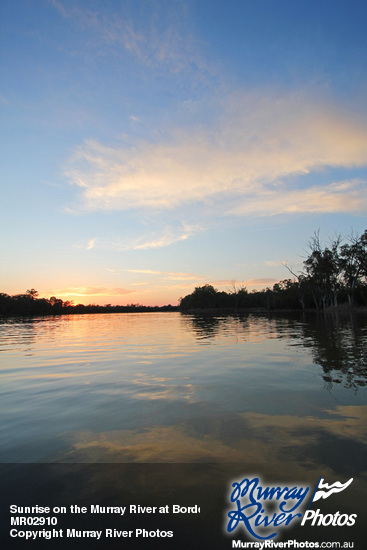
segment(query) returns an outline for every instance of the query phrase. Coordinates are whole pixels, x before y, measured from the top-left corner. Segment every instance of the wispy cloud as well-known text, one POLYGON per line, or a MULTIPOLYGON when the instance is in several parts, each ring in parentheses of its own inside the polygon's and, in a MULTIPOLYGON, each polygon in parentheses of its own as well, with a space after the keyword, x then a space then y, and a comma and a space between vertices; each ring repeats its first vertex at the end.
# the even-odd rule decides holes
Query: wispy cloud
POLYGON ((89 250, 93 248, 94 248, 96 240, 97 240, 97 238, 93 238, 89 240, 87 246, 87 250, 89 250))
POLYGON ((181 272, 175 272, 161 271, 146 269, 126 269, 125 271, 132 273, 142 274, 147 275, 154 275, 159 276, 160 279, 167 280, 195 281, 204 278, 201 276, 196 274, 181 272))
POLYGON ((264 261, 264 264, 270 267, 275 267, 283 264, 281 260, 276 261, 270 260, 266 260, 268 261, 264 261))
MULTIPOLYGON (((145 234, 139 237, 111 240, 98 239, 98 248, 103 249, 117 251, 140 250, 145 250, 159 248, 169 246, 175 243, 189 239, 191 236, 202 230, 202 226, 196 225, 181 224, 177 226, 173 225, 169 225, 159 230, 152 230, 149 234, 145 234)), ((87 247, 89 249, 94 247, 97 240, 97 238, 90 240, 87 247)), ((75 245, 79 247, 81 245, 75 245)))
POLYGON ((90 7, 85 8, 74 4, 69 6, 59 0, 48 0, 53 7, 65 18, 72 20, 82 32, 88 32, 93 34, 93 41, 88 41, 89 48, 93 46, 97 51, 102 46, 107 46, 111 55, 111 48, 115 48, 115 53, 122 51, 129 54, 145 68, 162 69, 167 71, 172 75, 176 74, 189 75, 195 80, 203 81, 213 72, 202 55, 198 44, 191 29, 190 18, 187 14, 187 6, 184 2, 176 1, 171 7, 169 3, 159 10, 154 4, 145 6, 145 17, 138 19, 130 16, 127 9, 114 6, 114 11, 102 11, 94 10, 90 7))
POLYGON ((367 192, 366 194, 367 181, 356 179, 352 180, 333 183, 322 186, 314 186, 301 190, 290 190, 286 188, 279 190, 270 190, 264 189, 258 197, 248 197, 229 211, 235 215, 268 215, 285 214, 310 213, 331 213, 342 212, 359 213, 367 211, 367 192))
MULTIPOLYGON (((225 213, 239 215, 265 215, 307 212, 364 212, 367 207, 366 181, 354 179, 305 187, 307 179, 300 176, 312 173, 321 174, 326 167, 353 168, 367 166, 367 121, 354 118, 352 114, 320 101, 295 94, 262 98, 247 95, 227 101, 213 126, 205 130, 194 128, 190 131, 171 134, 169 139, 156 143, 141 142, 131 147, 107 147, 95 141, 88 141, 77 148, 66 170, 70 182, 79 188, 82 207, 89 210, 123 210, 135 208, 172 209, 187 204, 209 201, 220 204, 225 213)), ((136 244, 136 248, 151 248, 165 246, 168 242, 187 238, 184 233, 178 238, 167 235, 136 244)))
POLYGON ((59 296, 101 296, 106 295, 104 296, 124 295, 133 293, 136 291, 122 288, 93 287, 70 287, 54 291, 59 296))
POLYGON ((166 228, 161 234, 154 237, 140 239, 130 244, 130 248, 134 250, 144 250, 154 248, 159 248, 167 246, 180 241, 184 241, 188 239, 194 232, 194 228, 186 227, 184 231, 180 233, 172 228, 166 228))
POLYGON ((164 273, 165 272, 155 270, 145 269, 128 269, 124 270, 132 273, 135 273, 151 275, 156 275, 164 273))

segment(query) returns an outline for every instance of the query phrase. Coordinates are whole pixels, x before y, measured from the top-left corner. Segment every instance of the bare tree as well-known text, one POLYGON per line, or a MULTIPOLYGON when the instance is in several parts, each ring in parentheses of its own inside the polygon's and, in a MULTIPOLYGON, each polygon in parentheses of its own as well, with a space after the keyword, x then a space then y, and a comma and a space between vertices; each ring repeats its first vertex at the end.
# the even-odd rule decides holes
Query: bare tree
POLYGON ((307 284, 307 279, 304 273, 303 272, 295 273, 292 268, 288 266, 286 262, 281 262, 281 266, 282 264, 293 276, 296 280, 295 283, 296 285, 298 298, 301 304, 302 310, 305 310, 305 295, 307 284))
POLYGON ((319 236, 319 231, 317 231, 308 243, 310 251, 308 258, 304 261, 305 271, 308 278, 311 284, 311 288, 315 302, 318 302, 315 296, 319 296, 324 309, 329 305, 337 306, 337 297, 342 285, 342 279, 340 255, 340 249, 341 237, 339 234, 330 240, 330 246, 326 247, 322 246, 319 236))
POLYGON ((228 293, 231 294, 234 298, 234 302, 235 304, 234 308, 236 312, 238 309, 238 305, 241 294, 242 293, 247 292, 247 290, 243 282, 239 283, 235 282, 237 281, 232 279, 230 288, 228 289, 228 293))

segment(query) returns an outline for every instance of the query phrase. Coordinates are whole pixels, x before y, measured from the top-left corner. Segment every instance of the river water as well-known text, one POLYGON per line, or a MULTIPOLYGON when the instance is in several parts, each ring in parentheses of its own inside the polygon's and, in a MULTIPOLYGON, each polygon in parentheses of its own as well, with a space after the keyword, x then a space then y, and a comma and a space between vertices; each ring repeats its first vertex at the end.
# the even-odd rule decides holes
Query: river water
MULTIPOLYGON (((226 528, 231 482, 258 476, 263 487, 279 484, 309 487, 307 506, 320 507, 322 514, 342 515, 341 527, 297 523, 276 535, 276 540, 285 536, 301 541, 349 541, 361 549, 365 543, 367 475, 366 431, 367 421, 367 316, 335 315, 194 315, 162 312, 134 314, 78 315, 29 319, 5 319, 0 324, 0 501, 0 519, 4 529, 4 547, 24 549, 24 538, 9 538, 10 506, 39 504, 69 510, 68 514, 57 514, 57 528, 97 529, 116 528, 174 529, 174 548, 220 549, 232 547, 226 528), (113 517, 70 513, 71 503, 88 508, 95 504, 158 506, 171 509, 173 505, 200 506, 201 514, 145 514, 113 517), (308 504, 321 476, 328 483, 354 481, 344 490, 321 502, 308 504), (345 524, 349 517, 357 517, 354 528, 345 524)), ((98 541, 53 537, 53 549, 101 549, 98 541)), ((152 548, 154 540, 129 539, 128 548, 152 548)), ((122 547, 119 537, 100 541, 104 548, 122 547)), ((231 536, 248 540, 248 531, 241 527, 231 536)), ((173 548, 169 539, 158 539, 156 548, 173 548)), ((49 547, 49 541, 35 541, 36 549, 49 547)))
POLYGON ((138 314, 77 315, 5 321, 0 325, 1 345, 1 407, 0 430, 2 444, 0 462, 224 462, 289 463, 299 468, 324 467, 342 471, 361 470, 365 456, 367 406, 366 393, 367 363, 367 318, 342 317, 238 315, 196 316, 177 313, 144 313, 138 314))

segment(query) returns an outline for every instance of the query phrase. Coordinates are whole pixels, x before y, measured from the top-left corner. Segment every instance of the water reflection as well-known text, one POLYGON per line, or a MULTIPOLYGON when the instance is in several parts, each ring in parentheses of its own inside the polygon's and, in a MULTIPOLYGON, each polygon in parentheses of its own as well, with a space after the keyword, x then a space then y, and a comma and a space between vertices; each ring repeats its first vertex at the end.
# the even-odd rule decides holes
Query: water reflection
POLYGON ((323 377, 328 389, 332 388, 333 384, 342 384, 347 388, 356 388, 367 385, 367 320, 365 316, 350 312, 342 314, 330 313, 326 315, 306 314, 283 317, 281 314, 253 314, 226 316, 204 315, 193 315, 183 314, 185 329, 194 333, 199 343, 210 339, 214 344, 217 339, 222 343, 226 337, 231 337, 233 341, 263 342, 272 338, 283 338, 289 340, 291 344, 310 349, 314 363, 321 366, 324 372, 323 377))
POLYGON ((289 316, 260 314, 207 316, 155 313, 72 316, 54 319, 48 318, 2 323, 0 411, 0 435, 4 443, 0 455, 2 462, 72 462, 253 463, 264 469, 270 460, 274 469, 284 467, 299 470, 325 468, 335 473, 364 472, 365 448, 367 359, 366 355, 367 327, 365 317, 298 315, 289 316))
POLYGON ((205 344, 212 344, 217 338, 222 341, 226 338, 230 338, 234 341, 239 340, 245 340, 248 335, 252 316, 250 315, 245 316, 231 315, 199 314, 192 314, 182 313, 181 316, 183 329, 194 335, 198 342, 205 344))
POLYGON ((324 318, 316 317, 314 323, 303 324, 303 345, 311 347, 315 363, 322 366, 324 373, 323 378, 330 388, 335 384, 342 384, 346 387, 356 389, 360 386, 366 385, 367 367, 366 323, 354 315, 349 317, 345 316, 328 315, 324 318))
POLYGON ((367 462, 366 434, 367 406, 339 406, 332 410, 324 411, 325 417, 321 418, 290 415, 269 415, 251 412, 238 414, 232 413, 195 418, 170 426, 156 426, 139 430, 122 430, 98 432, 93 431, 75 432, 63 434, 68 450, 57 456, 55 462, 105 462, 180 463, 185 462, 198 463, 205 462, 256 464, 258 469, 262 472, 270 462, 275 470, 285 467, 288 471, 296 469, 298 473, 305 469, 322 469, 347 476, 360 474, 365 470, 367 462))

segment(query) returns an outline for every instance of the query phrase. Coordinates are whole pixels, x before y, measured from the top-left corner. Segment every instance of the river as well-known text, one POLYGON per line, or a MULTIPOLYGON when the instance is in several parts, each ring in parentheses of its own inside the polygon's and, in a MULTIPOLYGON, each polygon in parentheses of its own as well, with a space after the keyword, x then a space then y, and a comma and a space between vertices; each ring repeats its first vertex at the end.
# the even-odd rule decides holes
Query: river
MULTIPOLYGON (((293 482, 314 490, 321 476, 329 483, 353 481, 351 486, 321 504, 323 510, 358 515, 357 527, 298 527, 290 535, 305 540, 365 540, 366 508, 367 316, 343 314, 338 315, 294 314, 199 315, 160 313, 79 315, 25 319, 3 319, 0 325, 0 397, 1 475, 4 510, 15 504, 86 504, 161 506, 184 504, 193 507, 199 504, 205 512, 188 522, 183 515, 164 520, 153 515, 136 526, 174 526, 176 549, 200 541, 200 548, 230 548, 223 530, 226 500, 231 481, 259 475, 265 484, 293 482)), ((130 519, 102 526, 136 525, 130 519)), ((87 530, 98 521, 89 515, 85 520, 87 530)), ((70 548, 55 538, 53 548, 70 548)), ((140 540, 129 542, 131 548, 140 547, 140 540)), ((85 547, 94 548, 90 540, 85 547)))
POLYGON ((312 464, 349 469, 343 457, 352 448, 357 451, 365 442, 367 354, 367 326, 365 318, 335 317, 268 316, 251 314, 240 316, 198 316, 175 313, 144 313, 138 314, 77 315, 5 321, 1 325, 1 435, 3 443, 0 456, 0 462, 204 462, 255 460, 264 463, 290 459, 300 466, 312 464))

